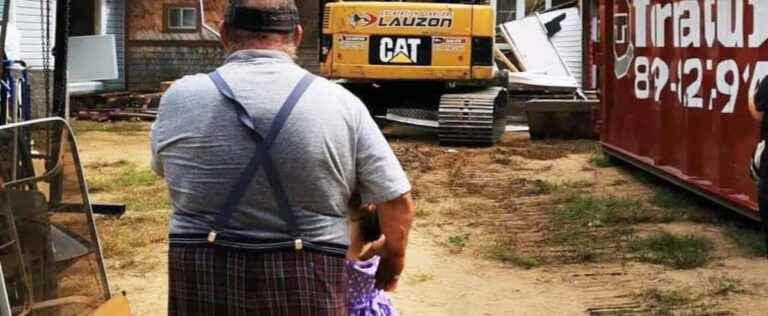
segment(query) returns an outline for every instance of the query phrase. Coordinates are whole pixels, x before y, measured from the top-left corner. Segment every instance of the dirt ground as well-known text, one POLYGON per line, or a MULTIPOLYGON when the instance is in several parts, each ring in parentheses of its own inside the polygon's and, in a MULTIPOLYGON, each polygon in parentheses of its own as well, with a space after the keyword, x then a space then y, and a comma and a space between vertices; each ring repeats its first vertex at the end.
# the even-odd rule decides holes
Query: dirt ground
MULTIPOLYGON (((396 130, 390 134, 391 143, 411 178, 419 209, 408 253, 407 269, 393 299, 402 315, 761 315, 768 313, 768 262, 755 254, 755 240, 761 240, 755 229, 743 220, 628 167, 613 164, 599 154, 597 143, 590 141, 529 141, 526 134, 510 134, 495 148, 441 148, 425 137, 401 137, 396 130), (663 232, 705 239, 712 247, 695 267, 683 267, 651 262, 638 248, 636 241, 663 232), (585 217, 568 217, 569 211, 578 211, 585 217)), ((169 209, 164 184, 148 172, 149 152, 147 123, 124 123, 106 126, 83 122, 76 124, 82 157, 97 202, 128 202, 129 213, 120 220, 102 218, 99 223, 113 288, 127 292, 136 315, 165 315, 167 284, 166 236, 169 209)), ((679 255, 674 263, 689 258, 679 255)))

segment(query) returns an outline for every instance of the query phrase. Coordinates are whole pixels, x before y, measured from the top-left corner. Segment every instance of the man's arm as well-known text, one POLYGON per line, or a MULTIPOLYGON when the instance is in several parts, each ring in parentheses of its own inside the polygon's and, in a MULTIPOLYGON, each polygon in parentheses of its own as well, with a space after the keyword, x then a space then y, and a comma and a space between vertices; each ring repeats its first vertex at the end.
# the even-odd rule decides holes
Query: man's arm
POLYGON ((763 112, 765 112, 765 104, 768 103, 768 77, 762 79, 755 92, 754 95, 748 96, 748 107, 751 115, 758 121, 762 122, 763 116, 763 112))
POLYGON ((755 103, 755 99, 756 98, 752 97, 747 98, 749 99, 748 104, 749 110, 753 118, 758 121, 762 121, 763 117, 763 113, 758 110, 756 105, 755 103))
POLYGON ((377 204, 377 210, 380 222, 380 226, 382 233, 385 237, 384 252, 376 276, 376 287, 388 291, 392 291, 396 289, 400 274, 401 274, 404 268, 406 251, 408 242, 408 238, 411 228, 415 211, 415 205, 409 192, 400 197, 390 201, 381 204, 377 204))

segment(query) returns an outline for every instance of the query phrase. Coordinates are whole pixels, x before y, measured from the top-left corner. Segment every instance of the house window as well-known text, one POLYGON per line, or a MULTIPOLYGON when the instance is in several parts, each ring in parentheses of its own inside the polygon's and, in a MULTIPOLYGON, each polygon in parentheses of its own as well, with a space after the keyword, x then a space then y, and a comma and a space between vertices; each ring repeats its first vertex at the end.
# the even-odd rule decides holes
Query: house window
POLYGON ((188 6, 170 6, 166 8, 166 30, 169 32, 193 32, 198 30, 200 25, 199 24, 198 10, 196 7, 188 6))

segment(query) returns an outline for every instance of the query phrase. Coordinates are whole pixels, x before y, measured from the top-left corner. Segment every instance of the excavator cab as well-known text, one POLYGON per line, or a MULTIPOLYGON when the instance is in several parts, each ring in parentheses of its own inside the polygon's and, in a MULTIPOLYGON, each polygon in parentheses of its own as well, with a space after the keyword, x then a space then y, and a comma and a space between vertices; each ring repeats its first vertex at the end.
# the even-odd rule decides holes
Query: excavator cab
POLYGON ((60 118, 49 118, 0 126, 0 270, 2 277, 0 284, 0 315, 40 315, 44 316, 73 315, 131 315, 125 297, 111 295, 91 204, 75 139, 68 123, 60 118))

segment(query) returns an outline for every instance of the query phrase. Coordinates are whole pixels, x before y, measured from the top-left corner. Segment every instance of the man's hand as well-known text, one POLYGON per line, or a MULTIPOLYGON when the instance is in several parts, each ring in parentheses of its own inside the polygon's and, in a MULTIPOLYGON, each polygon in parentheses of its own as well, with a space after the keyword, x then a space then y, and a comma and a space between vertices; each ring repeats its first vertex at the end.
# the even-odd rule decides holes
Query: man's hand
POLYGON ((386 256, 381 258, 380 264, 376 273, 376 288, 389 292, 394 291, 397 287, 400 276, 404 268, 405 262, 405 257, 401 257, 397 258, 389 256, 386 256))
POLYGON ((382 258, 376 276, 376 288, 388 291, 392 291, 396 289, 399 278, 405 266, 405 257, 408 240, 408 236, 410 231, 415 211, 415 206, 410 194, 410 192, 396 199, 377 205, 378 214, 382 233, 385 237, 382 254, 382 258))

